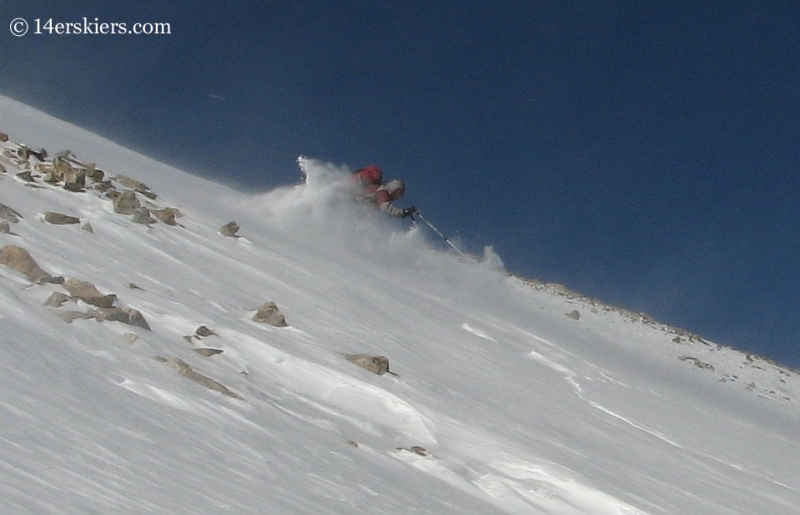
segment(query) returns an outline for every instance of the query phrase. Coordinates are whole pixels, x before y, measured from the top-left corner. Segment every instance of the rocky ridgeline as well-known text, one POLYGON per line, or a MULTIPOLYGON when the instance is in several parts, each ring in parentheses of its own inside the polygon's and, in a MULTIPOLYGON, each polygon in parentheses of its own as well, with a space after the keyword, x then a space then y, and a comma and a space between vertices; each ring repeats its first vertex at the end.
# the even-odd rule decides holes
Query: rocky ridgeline
MULTIPOLYGON (((758 383, 751 380, 744 387, 766 399, 775 399, 783 401, 798 401, 797 396, 792 396, 788 386, 790 377, 795 380, 800 376, 800 372, 781 365, 767 358, 708 341, 702 337, 689 331, 659 322, 647 314, 613 306, 573 291, 561 284, 553 283, 544 283, 536 279, 513 276, 524 284, 537 290, 560 296, 589 313, 617 313, 630 323, 643 324, 663 333, 675 347, 672 353, 677 360, 699 370, 715 374, 719 383, 740 383, 739 375, 745 370, 754 371, 764 379, 758 383)), ((582 318, 581 310, 575 309, 564 315, 578 322, 582 318)))
MULTIPOLYGON (((13 142, 6 133, 0 132, 0 181, 4 176, 14 179, 8 187, 48 188, 63 191, 65 195, 80 194, 93 190, 100 198, 111 202, 115 215, 130 217, 133 222, 147 226, 158 223, 181 227, 176 220, 184 216, 178 209, 160 204, 158 195, 142 182, 123 174, 110 175, 94 163, 80 161, 69 149, 51 157, 45 149, 33 149, 24 144, 13 142)), ((55 285, 59 290, 52 292, 43 304, 69 325, 77 320, 94 320, 98 322, 118 322, 146 331, 153 331, 144 314, 137 309, 123 305, 116 293, 103 293, 93 283, 74 277, 67 278, 53 275, 44 270, 24 246, 24 235, 13 232, 12 227, 23 219, 23 215, 14 207, 0 203, 0 232, 21 238, 23 245, 9 244, 0 247, 0 265, 22 275, 34 286, 55 285)), ((182 376, 216 392, 235 399, 243 399, 240 395, 221 383, 196 371, 194 367, 177 357, 167 358, 156 356, 157 361, 165 363, 182 376)), ((253 322, 283 328, 290 326, 275 302, 269 301, 260 306, 252 317, 253 322)), ((345 359, 377 375, 390 374, 388 358, 363 354, 346 354, 345 359)), ((199 355, 208 358, 224 353, 224 349, 206 346, 194 347, 195 342, 218 335, 202 324, 193 335, 184 336, 184 340, 193 346, 192 350, 199 355)), ((95 233, 90 223, 70 214, 48 211, 37 215, 43 223, 63 226, 82 224, 83 229, 95 233)), ((234 220, 221 226, 218 232, 223 236, 236 238, 240 227, 234 220)), ((126 333, 125 338, 130 344, 141 338, 135 333, 126 333)), ((129 284, 130 289, 142 290, 137 285, 129 284)))

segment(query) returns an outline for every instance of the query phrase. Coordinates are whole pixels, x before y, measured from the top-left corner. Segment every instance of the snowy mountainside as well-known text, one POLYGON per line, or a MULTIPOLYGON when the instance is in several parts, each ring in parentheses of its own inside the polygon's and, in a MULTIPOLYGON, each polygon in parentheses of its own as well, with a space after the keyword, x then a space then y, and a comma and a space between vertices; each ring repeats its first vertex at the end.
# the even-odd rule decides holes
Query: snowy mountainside
POLYGON ((9 99, 0 97, 0 130, 9 135, 0 158, 0 202, 12 212, 0 245, 24 248, 49 277, 37 283, 7 266, 0 266, 0 442, 0 495, 5 513, 349 513, 673 514, 795 514, 800 503, 799 378, 795 372, 548 285, 530 285, 492 264, 465 261, 435 246, 423 229, 383 218, 337 194, 344 168, 308 159, 301 160, 309 181, 259 194, 244 194, 169 167, 9 99), (67 182, 47 177, 57 152, 68 149, 71 169, 102 170, 105 177, 66 189, 67 182), (127 190, 154 219, 116 212, 114 199, 127 190), (289 325, 283 328, 252 320, 258 308, 273 301, 289 325), (374 374, 349 357, 387 356, 391 373, 374 374), (66 289, 77 281, 93 283, 99 296, 82 295, 66 289), (54 224, 47 212, 76 217, 78 224, 54 224), (233 220, 241 227, 234 237, 220 235, 220 227, 233 220), (56 293, 63 297, 59 307, 45 305, 56 293), (41 146, 50 152, 42 161, 34 154, 41 146), (178 215, 161 222, 154 213, 178 215), (137 312, 147 324, 132 323, 137 312))

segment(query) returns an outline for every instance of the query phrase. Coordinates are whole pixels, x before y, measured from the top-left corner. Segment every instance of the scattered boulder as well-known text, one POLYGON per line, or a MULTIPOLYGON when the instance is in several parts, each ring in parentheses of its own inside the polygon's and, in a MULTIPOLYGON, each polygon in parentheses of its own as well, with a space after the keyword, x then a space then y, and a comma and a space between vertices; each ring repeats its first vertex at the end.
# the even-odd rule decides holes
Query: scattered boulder
POLYGON ((133 309, 128 309, 127 312, 128 319, 127 323, 130 325, 142 328, 146 330, 151 331, 151 329, 149 325, 146 321, 143 315, 139 310, 133 309))
POLYGON ((1 162, 0 164, 0 173, 7 173, 7 171, 5 167, 1 162))
POLYGON ((0 132, 0 142, 4 142, 8 141, 9 137, 6 133, 2 132, 0 132))
POLYGON ((28 147, 22 144, 17 150, 18 157, 24 161, 28 161, 31 156, 35 157, 39 162, 43 162, 47 159, 48 155, 47 151, 43 148, 39 150, 35 150, 28 147))
POLYGON ((581 315, 577 310, 573 310, 573 311, 564 315, 567 316, 567 317, 577 321, 578 320, 580 319, 581 315))
POLYGON ((86 174, 85 170, 72 168, 63 175, 64 189, 73 192, 79 192, 84 191, 86 174))
POLYGON ((681 356, 677 358, 680 360, 693 363, 697 368, 703 369, 714 370, 714 366, 712 364, 702 361, 695 357, 691 356, 681 356))
POLYGON ((219 232, 224 236, 231 237, 235 237, 237 232, 239 231, 240 227, 235 221, 231 221, 220 228, 219 232))
POLYGON ((81 228, 81 229, 85 231, 93 234, 94 232, 93 228, 90 223, 86 222, 88 223, 83 224, 81 228))
POLYGON ((415 445, 407 448, 401 447, 395 448, 399 451, 411 452, 418 455, 424 457, 429 455, 426 449, 420 446, 415 445))
POLYGON ((105 173, 101 170, 96 168, 95 163, 88 163, 84 165, 86 177, 97 183, 104 181, 105 173))
POLYGON ((133 215, 142 207, 134 192, 130 190, 126 190, 120 194, 115 195, 113 198, 114 212, 125 215, 133 215))
POLYGON ((219 349, 211 348, 196 348, 198 349, 194 349, 194 351, 206 357, 210 357, 219 354, 223 353, 223 350, 219 349))
POLYGON ((204 337, 215 336, 216 334, 205 326, 206 325, 201 325, 196 329, 195 334, 198 337, 204 337))
POLYGON ((42 270, 27 250, 21 247, 13 245, 6 245, 0 249, 0 263, 9 268, 23 274, 31 281, 36 283, 46 281, 53 278, 51 275, 42 270))
POLYGON ((65 303, 69 301, 69 297, 62 292, 54 292, 48 297, 44 303, 44 305, 50 307, 59 308, 65 303))
POLYGON ((173 226, 177 225, 176 218, 179 212, 176 208, 165 208, 164 209, 156 210, 151 211, 151 214, 159 221, 165 224, 173 226))
POLYGON ((92 312, 97 321, 101 322, 110 321, 115 321, 142 328, 151 332, 151 329, 141 312, 135 309, 124 309, 112 307, 99 310, 92 312))
POLYGON ((280 311, 275 302, 265 302, 257 311, 252 319, 257 322, 264 323, 277 327, 287 327, 288 325, 283 314, 280 311))
POLYGON ((76 224, 80 223, 80 219, 77 217, 66 215, 61 213, 53 212, 48 212, 44 214, 44 220, 50 224, 59 225, 76 224))
POLYGON ((121 174, 120 174, 115 177, 115 180, 125 187, 130 189, 136 192, 144 195, 149 198, 154 199, 158 197, 150 189, 147 185, 139 181, 126 176, 121 174))
POLYGON ((31 172, 29 171, 22 171, 24 172, 17 173, 16 176, 22 180, 30 183, 35 182, 31 172))
POLYGON ((95 318, 95 315, 91 313, 79 311, 68 311, 64 312, 58 313, 58 317, 64 321, 68 323, 72 323, 75 319, 88 319, 95 318))
POLYGON ((135 211, 132 219, 134 223, 140 223, 138 224, 148 225, 152 223, 156 222, 156 220, 150 216, 150 212, 147 208, 141 207, 135 211))
POLYGON ((105 295, 99 292, 93 284, 89 282, 80 280, 71 277, 64 282, 65 289, 74 297, 94 306, 101 308, 111 308, 116 300, 116 295, 112 294, 105 295))
POLYGON ((99 192, 106 194, 107 197, 112 198, 111 194, 116 191, 114 188, 113 183, 109 180, 101 180, 94 185, 94 189, 99 192))
POLYGON ((12 223, 17 223, 23 216, 13 209, 1 203, 0 204, 0 219, 2 219, 12 223))
POLYGON ((230 397, 238 399, 243 398, 224 385, 214 380, 195 371, 185 362, 176 357, 165 361, 168 365, 181 375, 201 385, 230 397))
POLYGON ((381 355, 375 356, 364 354, 344 354, 347 360, 365 369, 378 375, 382 375, 386 373, 394 374, 389 369, 389 359, 381 355))
POLYGON ((3 222, 0 222, 0 233, 10 234, 11 232, 10 226, 9 222, 5 221, 1 221, 3 222))

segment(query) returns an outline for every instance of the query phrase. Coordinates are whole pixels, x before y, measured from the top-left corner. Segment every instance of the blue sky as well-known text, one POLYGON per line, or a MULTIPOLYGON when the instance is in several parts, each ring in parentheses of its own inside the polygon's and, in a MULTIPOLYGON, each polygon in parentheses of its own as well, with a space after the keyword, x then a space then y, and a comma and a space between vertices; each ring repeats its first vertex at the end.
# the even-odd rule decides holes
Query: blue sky
POLYGON ((300 180, 294 159, 300 154, 355 167, 373 162, 407 183, 407 203, 413 203, 446 234, 474 253, 491 243, 511 272, 561 283, 590 296, 643 312, 714 340, 800 367, 800 267, 797 262, 800 246, 800 9, 795 2, 730 2, 396 1, 340 2, 4 2, 0 46, 0 92, 182 168, 256 192, 300 180), (171 35, 34 35, 35 24, 82 22, 83 18, 111 23, 169 22, 171 35), (30 33, 14 38, 8 29, 12 18, 28 20, 30 33))

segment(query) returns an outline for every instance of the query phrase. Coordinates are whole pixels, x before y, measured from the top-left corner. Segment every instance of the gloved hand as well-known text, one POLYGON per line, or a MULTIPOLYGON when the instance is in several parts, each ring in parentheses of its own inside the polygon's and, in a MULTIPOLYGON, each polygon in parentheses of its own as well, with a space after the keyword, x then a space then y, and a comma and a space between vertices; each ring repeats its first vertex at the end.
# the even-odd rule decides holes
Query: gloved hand
POLYGON ((419 212, 418 208, 414 206, 413 206, 403 209, 403 212, 402 217, 404 218, 412 216, 417 213, 419 212))

